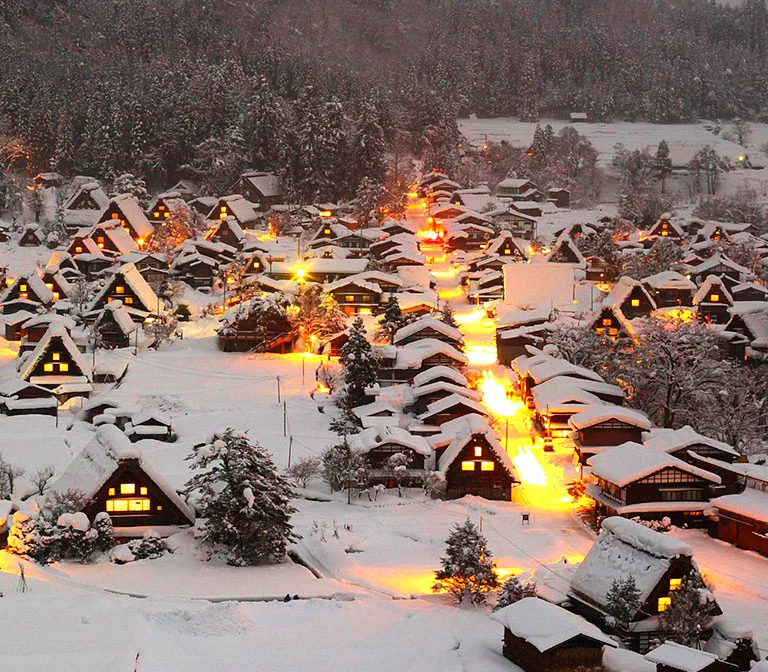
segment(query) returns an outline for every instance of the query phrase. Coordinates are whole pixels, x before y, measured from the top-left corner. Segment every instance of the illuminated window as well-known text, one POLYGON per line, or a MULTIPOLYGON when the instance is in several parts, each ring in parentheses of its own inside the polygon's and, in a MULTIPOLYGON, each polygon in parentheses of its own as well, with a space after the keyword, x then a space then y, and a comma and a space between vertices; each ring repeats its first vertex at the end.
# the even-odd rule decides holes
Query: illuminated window
POLYGON ((326 235, 329 235, 331 232, 331 230, 327 228, 322 232, 326 235))
POLYGON ((60 297, 60 294, 57 292, 53 292, 53 296, 54 300, 58 301, 60 297))
POLYGON ((107 303, 111 303, 113 300, 112 296, 107 298, 107 303))
POLYGON ((670 591, 676 590, 680 588, 682 579, 678 578, 672 578, 669 583, 669 587, 670 591))
POLYGON ((640 300, 638 299, 632 299, 631 302, 631 306, 634 307, 639 307, 640 305, 640 300))
POLYGON ((504 254, 507 255, 511 254, 511 250, 509 248, 505 248, 504 250, 504 254))
POLYGON ((28 291, 28 288, 26 284, 20 284, 19 288, 20 292, 24 292, 28 291))
POLYGON ((481 446, 478 446, 474 447, 474 456, 477 457, 481 457, 482 455, 482 448, 481 446))
POLYGON ((475 464, 477 464, 473 461, 463 461, 461 464, 462 471, 474 471, 475 469, 475 464))
POLYGON ((51 363, 47 363, 45 364, 44 365, 44 371, 47 372, 53 372, 53 364, 51 363))
POLYGON ((140 494, 143 495, 147 495, 148 493, 147 487, 141 487, 140 490, 140 494))
POLYGON ((660 613, 666 610, 671 604, 671 597, 659 597, 658 600, 658 606, 657 604, 658 612, 660 613))
POLYGON ((119 217, 118 213, 114 212, 111 215, 111 219, 119 219, 119 217))
POLYGON ((495 463, 492 461, 482 461, 481 464, 481 471, 493 471, 495 467, 495 463))
POLYGON ((110 499, 106 501, 106 511, 112 513, 137 512, 151 511, 151 501, 147 498, 138 498, 136 499, 110 499))
POLYGON ((720 295, 718 294, 713 294, 709 297, 712 302, 716 302, 720 301, 720 295))
POLYGON ((49 290, 53 290, 53 283, 45 283, 45 285, 49 290))
POLYGON ((53 353, 52 354, 52 360, 55 361, 59 361, 60 359, 60 353, 55 352, 53 353))
POLYGON ((133 483, 124 483, 120 485, 120 494, 123 495, 129 494, 127 495, 136 494, 136 485, 133 483))
POLYGON ((62 372, 68 372, 69 368, 69 367, 68 363, 60 363, 59 366, 59 371, 62 372))
POLYGON ((75 249, 76 253, 82 253, 83 249, 82 247, 78 246, 75 249))
POLYGON ((602 325, 605 326, 609 326, 612 324, 612 320, 609 318, 604 318, 602 321, 602 325))
POLYGON ((163 508, 162 505, 157 505, 156 510, 158 511, 162 511, 163 508))
POLYGON ((115 289, 116 293, 119 294, 124 294, 125 292, 125 287, 123 286, 117 286, 115 289))
POLYGON ((133 304, 133 298, 131 297, 126 297, 124 300, 125 303, 129 305, 132 304, 133 304))
POLYGON ((665 237, 663 236, 668 236, 668 231, 664 230, 661 233, 662 236, 665 237))
POLYGON ((109 488, 108 491, 108 495, 110 496, 114 496, 115 494, 115 488, 109 488))
POLYGON ((167 210, 164 214, 164 218, 169 218, 170 214, 167 210))
POLYGON ((153 214, 153 215, 155 218, 159 218, 160 217, 160 213, 157 211, 156 210, 153 214))
POLYGON ((355 298, 353 295, 346 295, 345 298, 345 302, 354 302, 355 298))
POLYGON ((226 213, 227 209, 226 206, 221 206, 220 208, 220 212, 225 213, 226 213))

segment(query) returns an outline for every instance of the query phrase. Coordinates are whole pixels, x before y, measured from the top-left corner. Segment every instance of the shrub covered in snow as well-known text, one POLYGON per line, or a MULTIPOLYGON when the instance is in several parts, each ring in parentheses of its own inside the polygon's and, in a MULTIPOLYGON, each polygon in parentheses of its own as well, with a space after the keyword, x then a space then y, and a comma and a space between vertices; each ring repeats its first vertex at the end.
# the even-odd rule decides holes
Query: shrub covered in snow
POLYGON ((616 627, 622 630, 627 630, 631 622, 642 606, 640 599, 640 592, 637 587, 634 577, 630 574, 625 578, 617 578, 613 580, 611 587, 606 596, 606 608, 609 615, 606 620, 609 626, 616 627))
POLYGON ((131 540, 127 545, 131 552, 135 560, 150 559, 156 559, 162 557, 169 549, 165 541, 153 530, 149 530, 143 534, 143 538, 131 540))
POLYGON ((46 550, 38 527, 39 513, 33 510, 19 511, 13 514, 7 542, 7 550, 11 553, 40 562, 45 562, 46 550))
POLYGON ((533 580, 521 581, 518 575, 513 575, 502 586, 498 596, 497 603, 494 609, 495 611, 515 603, 525 598, 537 596, 536 582, 533 580))
POLYGON ((202 539, 212 550, 221 552, 232 565, 252 565, 267 561, 280 562, 285 558, 287 544, 299 539, 289 521, 294 509, 290 504, 291 491, 290 484, 277 470, 271 456, 260 444, 250 441, 245 434, 229 428, 210 437, 206 443, 195 447, 190 457, 195 475, 186 484, 187 492, 197 496, 201 520, 202 539))
POLYGON ((644 520, 638 517, 633 517, 631 520, 657 532, 668 532, 672 527, 672 523, 670 517, 665 516, 659 520, 644 520))
POLYGON ((441 472, 437 471, 433 471, 426 474, 423 478, 423 485, 424 493, 429 495, 433 499, 439 498, 445 495, 446 491, 446 484, 445 475, 441 472))
POLYGON ((360 454, 350 448, 349 443, 345 441, 340 444, 327 448, 321 455, 322 463, 322 475, 333 491, 340 491, 347 487, 348 481, 352 484, 359 486, 362 479, 358 476, 362 472, 367 472, 365 460, 360 454))

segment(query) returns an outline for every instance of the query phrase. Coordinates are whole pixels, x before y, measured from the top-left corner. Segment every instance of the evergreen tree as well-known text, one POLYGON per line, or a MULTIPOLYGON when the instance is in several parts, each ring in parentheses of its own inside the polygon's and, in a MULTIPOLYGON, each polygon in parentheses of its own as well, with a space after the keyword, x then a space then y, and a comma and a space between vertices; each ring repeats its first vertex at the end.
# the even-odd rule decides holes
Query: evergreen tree
POLYGON ((436 583, 433 590, 438 591, 446 587, 451 594, 460 605, 466 598, 472 604, 483 604, 489 591, 498 587, 498 579, 491 552, 486 548, 486 538, 479 533, 478 529, 468 518, 465 523, 454 525, 446 541, 446 553, 441 559, 441 568, 435 572, 436 583))
POLYGON ((689 574, 682 579, 680 587, 670 593, 671 605, 659 615, 659 623, 667 638, 679 644, 693 648, 700 648, 700 644, 710 626, 713 618, 711 604, 707 587, 698 575, 689 574))
POLYGON ((606 596, 606 609, 609 615, 609 625, 613 625, 622 631, 626 631, 633 619, 642 607, 640 600, 640 592, 637 588, 634 577, 630 575, 625 578, 615 578, 606 596))
POLYGON ((670 157, 670 152, 666 141, 662 140, 658 146, 654 162, 654 170, 657 178, 661 180, 661 189, 663 195, 665 192, 666 177, 672 172, 672 161, 670 157))
POLYGON ((519 75, 518 84, 518 97, 519 103, 518 113, 521 121, 527 122, 538 121, 539 117, 539 87, 537 70, 532 56, 526 55, 524 62, 519 75))
POLYGON ((338 435, 344 437, 359 433, 363 430, 360 418, 355 414, 351 408, 342 407, 338 415, 332 419, 329 425, 329 429, 338 435))
POLYGON ((147 190, 145 180, 130 173, 123 173, 116 177, 112 184, 110 195, 115 196, 128 193, 135 197, 143 209, 147 208, 150 202, 150 198, 147 190))
POLYGON ((515 603, 527 597, 537 597, 536 582, 532 580, 522 582, 517 575, 512 575, 502 586, 498 596, 497 603, 494 610, 498 610, 515 603))
POLYGON ((8 552, 40 562, 45 562, 45 551, 40 533, 38 529, 38 513, 34 511, 17 511, 13 516, 13 522, 8 533, 7 546, 8 552))
POLYGON ((349 339, 342 348, 340 361, 344 367, 347 401, 347 405, 350 409, 366 403, 365 389, 376 383, 378 376, 378 365, 370 344, 367 338, 363 320, 359 317, 354 320, 349 332, 349 339))
POLYGON ((385 154, 386 150, 386 141, 384 132, 379 122, 378 113, 372 100, 366 100, 362 105, 360 113, 354 125, 350 140, 351 168, 351 183, 359 185, 365 177, 377 184, 383 183, 386 170, 385 154))
POLYGON ((280 562, 285 558, 287 544, 299 539, 289 521, 295 510, 290 504, 291 492, 289 483, 279 474, 269 453, 259 444, 250 440, 245 434, 229 428, 211 436, 205 444, 195 446, 189 459, 196 474, 186 483, 186 491, 198 495, 198 509, 202 519, 202 539, 214 550, 222 549, 229 563, 236 565, 252 565, 264 562, 280 562))
POLYGON ((385 308, 384 319, 382 326, 382 330, 387 336, 390 343, 393 343, 395 334, 404 324, 403 316, 397 296, 392 292, 389 297, 385 308))
POLYGON ((437 319, 438 319, 448 326, 458 329, 459 325, 454 316, 454 311, 452 307, 448 304, 444 304, 443 308, 436 315, 437 319))
POLYGON ((329 447, 321 454, 323 479, 330 485, 332 491, 341 491, 355 480, 355 473, 366 468, 364 457, 352 450, 345 439, 342 443, 329 447))

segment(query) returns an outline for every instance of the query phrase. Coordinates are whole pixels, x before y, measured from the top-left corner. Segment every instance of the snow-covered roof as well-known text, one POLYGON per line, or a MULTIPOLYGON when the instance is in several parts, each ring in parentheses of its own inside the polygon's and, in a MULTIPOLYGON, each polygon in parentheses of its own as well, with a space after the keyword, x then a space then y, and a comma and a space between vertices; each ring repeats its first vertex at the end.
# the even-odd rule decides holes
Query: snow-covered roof
POLYGON ((131 315, 128 310, 124 307, 122 301, 117 300, 105 305, 103 309, 104 313, 111 313, 112 316, 116 324, 125 335, 131 334, 137 327, 136 323, 132 320, 131 315))
POLYGON ((567 376, 559 376, 538 385, 534 388, 534 398, 536 398, 536 394, 554 394, 573 392, 577 390, 581 390, 596 396, 603 395, 620 398, 625 397, 625 392, 621 387, 611 384, 567 376))
POLYGON ((616 579, 632 576, 635 580, 639 593, 640 602, 644 603, 668 569, 672 560, 681 556, 693 557, 693 550, 689 545, 670 536, 655 531, 631 520, 619 517, 609 517, 602 521, 602 532, 572 576, 571 590, 590 599, 598 605, 604 605, 612 583, 616 579))
POLYGON ((645 654, 646 660, 654 663, 672 668, 681 672, 700 672, 719 659, 716 655, 705 651, 690 648, 671 641, 667 641, 655 649, 645 654))
POLYGON ((138 201, 132 194, 122 194, 112 198, 111 202, 117 205, 125 218, 126 222, 132 227, 138 237, 145 239, 152 235, 154 228, 147 218, 138 201))
POLYGON ((194 523, 194 513, 167 481, 151 468, 147 463, 136 444, 131 443, 127 436, 114 425, 106 424, 97 428, 95 436, 51 486, 52 491, 63 493, 70 489, 82 490, 87 499, 92 498, 114 473, 122 459, 137 459, 141 468, 159 489, 169 498, 188 519, 190 523, 194 523))
POLYGON ((508 473, 514 477, 515 471, 512 462, 506 451, 501 445, 495 432, 488 423, 486 418, 481 415, 469 414, 444 423, 440 428, 441 436, 451 441, 445 451, 440 458, 438 467, 441 472, 446 473, 448 469, 474 435, 483 435, 499 461, 508 473))
POLYGON ((534 308, 527 310, 516 308, 503 312, 499 317, 497 325, 498 328, 507 327, 513 327, 525 325, 535 322, 545 322, 550 319, 551 311, 551 306, 538 306, 534 308))
POLYGON ((604 308, 621 308, 623 304, 633 291, 637 288, 644 294, 651 304, 652 309, 656 309, 656 304, 639 281, 627 276, 622 276, 614 285, 611 291, 605 298, 602 304, 604 308))
POLYGON ((413 379, 413 383, 414 387, 420 387, 425 386, 439 378, 443 378, 451 380, 457 385, 465 387, 468 383, 467 379, 462 373, 451 367, 442 365, 433 367, 425 371, 416 375, 413 379))
POLYGON ((323 289, 327 292, 334 292, 349 286, 356 287, 365 291, 371 292, 375 294, 381 294, 382 290, 379 285, 368 281, 363 278, 359 275, 349 276, 325 285, 323 289))
POLYGON ((691 267, 693 271, 697 276, 720 265, 722 265, 745 276, 752 275, 749 269, 736 263, 726 256, 718 253, 696 265, 691 267))
POLYGON ((610 648, 604 650, 602 662, 604 668, 606 672, 656 672, 656 665, 647 660, 640 654, 626 649, 616 648, 617 649, 610 648))
POLYGON ((549 383, 558 382, 561 378, 556 378, 532 389, 532 394, 536 407, 540 413, 551 412, 561 408, 567 404, 574 404, 585 408, 589 408, 603 404, 602 400, 593 394, 575 385, 563 385, 549 386, 549 383))
POLYGON ((530 376, 536 384, 546 381, 558 376, 580 377, 598 382, 604 382, 601 376, 592 370, 571 363, 563 359, 549 358, 547 360, 538 362, 527 368, 525 372, 521 371, 521 374, 530 376))
POLYGON ((94 226, 89 236, 91 237, 102 234, 110 240, 119 254, 126 254, 138 250, 138 246, 127 231, 123 228, 107 221, 94 226))
POLYGON ((608 421, 618 421, 638 427, 643 430, 649 430, 652 424, 647 415, 639 411, 625 407, 608 404, 602 404, 602 405, 591 407, 580 413, 571 417, 569 422, 575 430, 580 430, 608 421))
POLYGON ((768 348, 768 305, 765 311, 758 311, 742 314, 741 318, 749 332, 753 336, 753 340, 751 344, 753 348, 768 348))
POLYGON ((450 394, 458 394, 474 400, 478 401, 482 398, 482 394, 476 390, 471 390, 464 386, 455 385, 449 382, 443 381, 439 381, 412 388, 412 395, 414 399, 418 399, 419 397, 439 391, 444 391, 450 394))
POLYGON ((620 487, 624 487, 631 483, 667 468, 672 468, 688 473, 717 484, 722 482, 718 475, 708 472, 671 455, 652 450, 632 441, 610 448, 589 458, 588 463, 592 468, 592 475, 605 480, 620 487))
POLYGON ((728 454, 738 456, 739 454, 734 448, 723 442, 701 435, 690 426, 688 425, 676 430, 666 429, 659 429, 653 430, 650 437, 644 441, 645 447, 656 451, 670 453, 695 445, 706 445, 728 454))
POLYGON ((697 306, 701 303, 707 303, 711 293, 717 294, 720 298, 720 302, 724 303, 733 304, 732 296, 725 286, 722 280, 719 276, 709 275, 694 296, 692 305, 697 306))
POLYGON ((23 329, 29 329, 38 326, 45 325, 58 324, 70 331, 76 327, 75 321, 70 317, 53 313, 45 313, 40 315, 35 315, 23 323, 23 329))
POLYGON ((94 181, 83 183, 80 187, 72 196, 64 207, 65 210, 70 209, 83 192, 88 193, 99 209, 104 209, 108 207, 109 203, 109 199, 106 194, 101 188, 98 183, 94 181))
POLYGON ((642 279, 642 283, 656 290, 670 290, 693 291, 696 289, 696 285, 690 280, 680 273, 673 271, 665 271, 652 275, 642 279))
POLYGON ((261 194, 264 198, 275 198, 282 195, 279 178, 274 173, 254 171, 245 173, 241 176, 255 187, 261 194))
MULTIPOLYGON (((254 209, 252 204, 239 194, 233 194, 220 198, 215 208, 217 209, 226 205, 230 214, 242 225, 246 225, 257 222, 259 217, 254 209)), ((218 211, 213 211, 208 215, 218 219, 218 211)))
POLYGON ((431 447, 424 437, 414 435, 402 428, 384 425, 368 428, 349 438, 351 444, 365 454, 384 444, 393 443, 411 449, 417 453, 426 456, 430 456, 432 452, 431 447))
POLYGON ((501 188, 514 189, 519 189, 529 184, 533 184, 528 179, 520 178, 506 178, 496 185, 497 189, 501 188))
POLYGON ((616 643, 595 626, 579 616, 537 597, 526 597, 491 614, 491 618, 505 627, 515 636, 534 646, 540 653, 545 653, 556 647, 567 643, 579 637, 585 637, 610 647, 617 647, 616 643))
POLYGON ((742 493, 722 496, 712 499, 710 503, 719 509, 741 515, 758 521, 768 522, 768 494, 757 489, 748 487, 742 493))
POLYGON ((444 342, 433 338, 425 338, 396 348, 396 360, 394 366, 395 369, 406 369, 417 368, 421 366, 423 361, 428 358, 438 354, 443 354, 460 364, 464 365, 468 364, 468 360, 466 356, 450 344, 444 342))
POLYGON ((114 284, 118 281, 118 277, 122 277, 124 283, 129 287, 146 309, 152 311, 157 309, 158 305, 162 307, 154 291, 132 262, 121 266, 116 269, 113 277, 108 280, 104 287, 94 300, 92 305, 97 305, 112 291, 114 284))
POLYGON ((461 333, 457 328, 447 325, 442 321, 430 316, 423 316, 401 328, 396 331, 393 340, 395 344, 412 336, 423 330, 431 329, 448 338, 456 342, 464 341, 461 333))
MULTIPOLYGON (((89 380, 92 373, 90 363, 79 351, 73 340, 62 325, 52 324, 43 336, 32 353, 24 362, 19 372, 21 380, 28 380, 39 362, 49 349, 51 345, 51 341, 55 339, 61 343, 61 347, 66 351, 76 365, 89 380)), ((65 380, 70 380, 72 376, 64 376, 65 380)), ((50 380, 55 379, 51 375, 50 380)))
POLYGON ((453 393, 429 404, 426 411, 417 417, 422 421, 441 413, 449 409, 458 404, 464 405, 480 415, 488 416, 489 413, 485 406, 478 402, 463 395, 453 393))
POLYGON ((42 303, 47 304, 53 302, 53 293, 45 284, 37 273, 33 271, 25 275, 19 276, 13 284, 7 291, 3 297, 3 301, 7 300, 14 288, 22 284, 26 284, 30 293, 34 293, 42 303))

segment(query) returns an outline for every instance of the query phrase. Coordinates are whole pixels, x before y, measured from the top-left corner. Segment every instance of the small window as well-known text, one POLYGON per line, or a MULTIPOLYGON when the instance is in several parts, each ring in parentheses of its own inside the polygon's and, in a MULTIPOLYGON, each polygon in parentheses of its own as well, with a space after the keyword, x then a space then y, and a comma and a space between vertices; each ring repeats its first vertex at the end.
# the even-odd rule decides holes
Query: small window
POLYGON ((669 235, 667 230, 663 230, 661 233, 662 236, 664 237, 669 235))
POLYGON ((53 363, 47 363, 45 364, 44 365, 44 372, 53 372, 53 363))
POLYGON ((164 218, 169 218, 170 214, 167 210, 165 213, 164 211, 164 218))
POLYGON ((53 290, 53 283, 45 283, 45 285, 49 290, 53 290))
POLYGON ((118 294, 124 294, 125 292, 125 287, 123 286, 116 286, 115 291, 118 294))
POLYGON ((720 300, 720 295, 718 294, 711 294, 710 299, 710 301, 715 302, 719 302, 720 300))
POLYGON ((669 590, 671 591, 676 590, 680 588, 682 579, 680 578, 671 578, 669 584, 669 590))
POLYGON ((82 253, 83 249, 81 246, 77 246, 75 249, 76 253, 82 253))
POLYGON ((109 488, 108 491, 108 495, 110 496, 114 496, 115 494, 115 488, 109 488))
POLYGON ((129 304, 127 305, 133 304, 133 298, 131 297, 126 297, 124 300, 125 304, 129 304))
POLYGON ((68 363, 61 363, 57 366, 59 366, 59 371, 62 372, 68 372, 69 368, 69 367, 68 363))
POLYGON ((345 302, 349 303, 354 302, 355 298, 353 295, 345 295, 345 302))
POLYGON ((147 487, 141 487, 140 490, 140 494, 142 495, 146 495, 148 494, 148 490, 147 487))
POLYGON ((111 215, 111 219, 119 219, 119 217, 118 213, 114 212, 111 215))
POLYGON ((461 465, 462 471, 474 471, 475 469, 475 464, 477 464, 473 461, 463 461, 461 465))
POLYGON ((163 509, 162 505, 157 505, 156 510, 158 511, 162 511, 163 509))
POLYGON ((60 353, 56 352, 52 353, 52 360, 55 361, 59 361, 60 359, 60 353))
POLYGON ((60 298, 60 294, 57 292, 53 292, 53 296, 55 301, 58 301, 60 298))
POLYGON ((494 471, 495 465, 496 464, 492 461, 482 461, 481 464, 481 471, 494 471))
POLYGON ((613 321, 609 318, 604 318, 602 321, 602 325, 605 326, 611 326, 612 322, 613 321))
POLYGON ((160 213, 157 211, 156 210, 153 214, 153 215, 155 218, 159 218, 160 217, 160 213))
POLYGON ((28 291, 28 288, 26 284, 20 284, 19 288, 20 292, 24 292, 28 291))
POLYGON ((640 305, 640 300, 638 299, 632 299, 631 302, 631 306, 634 307, 639 307, 640 305))
POLYGON ((477 457, 481 457, 482 455, 482 447, 480 446, 475 446, 474 449, 474 456, 477 457))
POLYGON ((509 248, 505 248, 504 250, 504 254, 506 255, 510 255, 511 254, 511 250, 509 248))
POLYGON ((664 612, 671 604, 671 597, 658 597, 658 603, 657 607, 659 613, 664 612))
POLYGON ((136 485, 133 483, 124 483, 120 485, 120 495, 128 495, 135 494, 136 490, 136 485))

